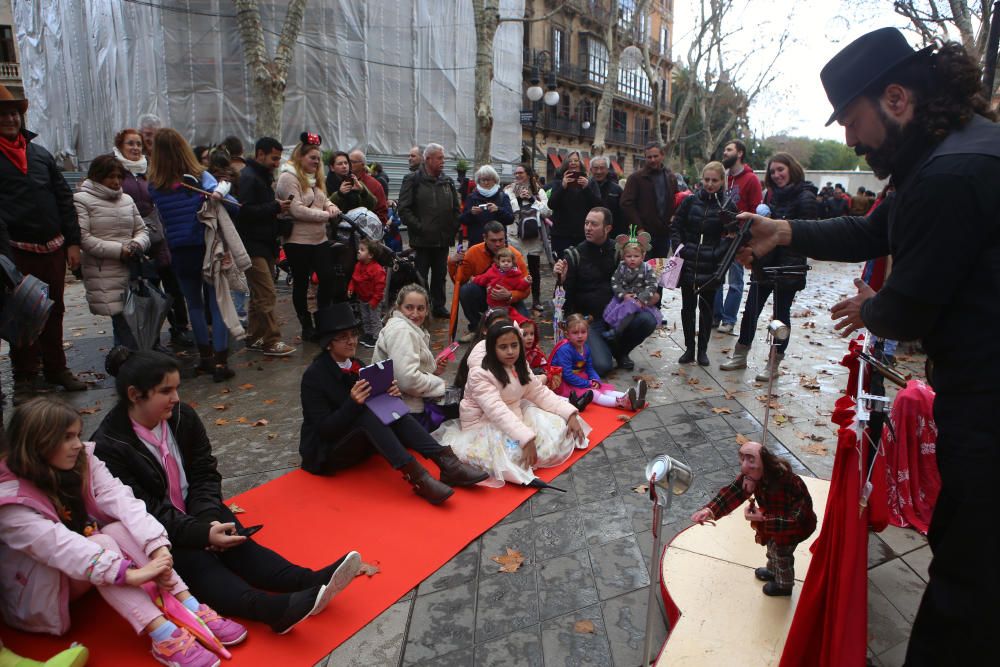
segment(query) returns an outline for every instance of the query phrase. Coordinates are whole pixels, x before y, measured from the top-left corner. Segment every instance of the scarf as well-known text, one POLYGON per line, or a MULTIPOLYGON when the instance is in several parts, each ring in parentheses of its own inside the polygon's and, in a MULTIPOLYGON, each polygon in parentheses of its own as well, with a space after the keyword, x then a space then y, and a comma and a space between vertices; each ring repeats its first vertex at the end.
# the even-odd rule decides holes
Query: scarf
POLYGON ((0 136, 0 153, 7 157, 15 167, 19 169, 22 173, 27 174, 28 169, 26 152, 27 144, 26 140, 23 134, 18 134, 17 139, 12 141, 0 136))
POLYGON ((499 190, 499 184, 495 183, 493 187, 489 189, 485 189, 477 184, 476 188, 479 193, 484 197, 488 198, 492 198, 499 190))
POLYGON ((133 176, 145 175, 147 168, 147 159, 144 154, 139 161, 134 161, 127 158, 116 147, 112 149, 114 155, 133 176))

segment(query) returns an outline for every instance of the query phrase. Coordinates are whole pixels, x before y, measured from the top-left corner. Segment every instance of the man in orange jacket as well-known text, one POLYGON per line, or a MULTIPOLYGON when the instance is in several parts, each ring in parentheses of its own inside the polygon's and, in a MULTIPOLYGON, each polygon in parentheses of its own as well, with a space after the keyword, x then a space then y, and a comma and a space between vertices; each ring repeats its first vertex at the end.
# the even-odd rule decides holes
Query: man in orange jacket
MULTIPOLYGON (((472 283, 471 278, 487 272, 493 263, 495 251, 508 246, 505 229, 499 222, 491 221, 484 226, 484 242, 472 246, 463 253, 457 253, 448 259, 448 271, 454 283, 459 302, 469 322, 469 331, 459 338, 459 342, 470 342, 475 336, 478 323, 487 307, 486 288, 472 283)), ((528 314, 522 303, 531 290, 519 290, 511 291, 496 285, 491 293, 494 300, 502 302, 506 301, 527 317, 528 314)), ((515 259, 516 266, 524 275, 528 275, 528 270, 523 256, 516 248, 510 247, 515 259)), ((457 314, 455 310, 456 306, 453 301, 452 314, 453 323, 457 314)))

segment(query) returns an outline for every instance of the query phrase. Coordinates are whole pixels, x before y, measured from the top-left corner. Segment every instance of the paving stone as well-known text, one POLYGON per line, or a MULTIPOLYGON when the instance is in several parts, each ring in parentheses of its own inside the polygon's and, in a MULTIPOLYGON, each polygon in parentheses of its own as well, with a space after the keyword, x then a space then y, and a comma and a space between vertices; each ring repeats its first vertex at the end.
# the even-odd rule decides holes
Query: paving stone
POLYGON ((645 409, 637 413, 632 414, 629 423, 631 426, 632 430, 636 432, 653 428, 659 428, 664 425, 659 418, 658 413, 653 409, 645 409))
POLYGON ((622 495, 626 495, 632 492, 632 489, 636 486, 644 483, 645 468, 648 461, 647 457, 642 457, 621 461, 612 466, 612 471, 617 485, 622 495))
POLYGON ((882 540, 898 555, 903 555, 927 545, 927 538, 915 530, 910 528, 900 528, 889 524, 879 535, 882 540))
POLYGON ((440 657, 422 661, 415 666, 417 667, 473 667, 474 663, 474 653, 472 648, 458 650, 440 657))
POLYGON ((636 436, 643 453, 644 457, 648 460, 659 454, 665 453, 672 456, 682 451, 667 430, 668 426, 661 429, 654 429, 638 432, 636 436))
POLYGON ((531 509, 529 505, 530 499, 523 503, 500 521, 500 524, 505 524, 532 518, 531 517, 531 509))
POLYGON ((618 492, 613 474, 609 465, 599 467, 580 469, 574 469, 573 476, 573 485, 580 503, 602 500, 616 496, 618 492))
POLYGON ((682 459, 697 475, 701 475, 723 469, 728 469, 732 464, 732 458, 724 458, 711 443, 705 442, 696 445, 685 447, 682 459))
POLYGON ((319 664, 331 667, 368 667, 372 665, 381 665, 398 664, 404 640, 411 605, 410 601, 396 602, 342 644, 319 664))
POLYGON ((904 667, 908 642, 901 642, 892 648, 882 653, 876 657, 878 664, 882 667, 904 667))
POLYGON ((714 406, 708 398, 688 401, 680 403, 686 412, 697 420, 708 418, 715 416, 712 410, 714 406))
MULTIPOLYGON (((677 534, 691 525, 688 517, 679 517, 675 515, 664 519, 666 523, 662 527, 661 540, 663 550, 677 534)), ((650 561, 653 544, 652 531, 647 530, 642 532, 636 533, 635 538, 647 570, 647 577, 650 573, 650 561)))
POLYGON ((927 583, 901 559, 893 559, 868 571, 869 581, 878 588, 911 625, 914 620, 927 583))
POLYGON ((480 540, 476 539, 461 551, 437 571, 420 584, 417 590, 417 595, 425 595, 440 590, 449 588, 475 580, 479 569, 480 561, 480 540))
POLYGON ((542 622, 541 634, 545 666, 565 665, 569 666, 612 667, 613 663, 600 607, 596 605, 582 610, 542 622), (593 633, 574 632, 575 623, 582 620, 590 620, 595 628, 593 633))
POLYGON ((590 548, 591 560, 594 576, 601 599, 605 600, 649 585, 649 573, 644 564, 643 556, 639 548, 637 539, 633 534, 620 539, 590 548))
POLYGON ((411 616, 404 653, 404 664, 412 664, 443 656, 454 651, 472 647, 474 638, 476 599, 476 584, 472 582, 416 598, 411 616))
POLYGON ((534 524, 534 545, 536 558, 539 561, 577 551, 586 547, 586 539, 583 527, 583 521, 578 509, 574 509, 551 513, 535 519, 534 524))
POLYGON ((480 578, 478 590, 476 617, 476 643, 489 640, 516 630, 538 623, 538 593, 535 578, 535 565, 525 564, 514 573, 500 573, 480 578))
POLYGON ((537 567, 538 603, 538 613, 541 620, 565 614, 594 604, 599 601, 598 593, 591 567, 590 555, 585 549, 570 554, 542 561, 537 567))
POLYGON ((929 581, 929 572, 928 572, 932 557, 930 546, 925 546, 905 554, 902 558, 924 582, 929 581))
POLYGON ((480 560, 480 574, 485 575, 496 573, 500 567, 490 559, 494 556, 505 554, 507 548, 518 550, 524 555, 527 563, 534 562, 534 554, 535 524, 530 520, 523 520, 506 524, 500 524, 489 530, 481 537, 480 560))
POLYGON ((871 569, 897 556, 888 545, 883 542, 877 533, 869 532, 868 537, 868 557, 867 568, 871 569))
POLYGON ((908 640, 911 625, 876 586, 869 581, 868 586, 868 644, 877 656, 900 643, 908 640))
POLYGON ((538 517, 553 512, 576 507, 579 503, 576 490, 573 484, 573 471, 574 467, 552 480, 551 484, 566 491, 562 492, 551 490, 542 490, 532 496, 530 500, 531 516, 538 517))
POLYGON ((696 424, 708 440, 719 440, 725 438, 733 437, 735 434, 731 426, 720 416, 711 417, 697 420, 696 424))
POLYGON ((643 456, 643 452, 639 440, 634 433, 628 429, 620 429, 604 440, 600 446, 606 455, 607 460, 613 465, 620 461, 643 456))
POLYGON ((574 472, 608 465, 609 463, 605 452, 603 446, 599 445, 594 447, 588 452, 574 463, 572 467, 574 472))
POLYGON ((743 434, 761 431, 761 425, 758 418, 749 412, 741 408, 737 408, 730 414, 722 416, 725 422, 737 433, 743 434))
POLYGON ((684 449, 698 445, 705 444, 709 442, 694 422, 689 423, 677 424, 666 427, 667 431, 674 442, 684 449))
POLYGON ((540 626, 536 625, 498 638, 478 645, 475 651, 475 661, 476 667, 543 667, 544 663, 540 633, 540 626))
MULTIPOLYGON (((643 660, 643 652, 646 630, 646 611, 648 607, 648 587, 607 600, 601 603, 605 626, 615 665, 641 665, 643 660)), ((666 621, 659 605, 657 605, 651 640, 651 654, 654 658, 666 639, 667 631, 666 621)))
POLYGON ((663 425, 668 426, 684 423, 691 423, 696 419, 687 412, 681 404, 677 403, 667 405, 653 408, 653 412, 656 413, 663 425))
POLYGON ((630 520, 623 501, 619 496, 613 499, 584 504, 580 505, 580 513, 583 518, 585 535, 590 546, 605 543, 633 533, 630 520))
POLYGON ((621 497, 625 508, 626 515, 631 525, 632 531, 634 533, 651 530, 652 521, 652 510, 653 506, 647 493, 639 493, 629 490, 624 490, 621 497))

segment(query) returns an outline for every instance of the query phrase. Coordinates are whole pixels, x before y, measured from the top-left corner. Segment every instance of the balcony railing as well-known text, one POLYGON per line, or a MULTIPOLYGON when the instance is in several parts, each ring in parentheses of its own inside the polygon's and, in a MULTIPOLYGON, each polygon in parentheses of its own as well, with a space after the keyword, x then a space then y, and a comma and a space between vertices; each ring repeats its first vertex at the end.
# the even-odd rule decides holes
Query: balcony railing
POLYGON ((20 80, 20 67, 19 63, 4 62, 0 62, 0 79, 5 80, 20 80))

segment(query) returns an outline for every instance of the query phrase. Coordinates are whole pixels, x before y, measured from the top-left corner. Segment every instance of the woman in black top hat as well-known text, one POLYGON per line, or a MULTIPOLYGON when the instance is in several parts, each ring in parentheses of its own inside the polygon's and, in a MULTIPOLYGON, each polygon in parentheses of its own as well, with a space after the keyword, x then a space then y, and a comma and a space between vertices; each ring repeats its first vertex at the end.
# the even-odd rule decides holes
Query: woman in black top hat
MULTIPOLYGON (((367 381, 358 378, 362 364, 354 357, 358 342, 358 323, 348 303, 335 303, 316 312, 316 330, 322 351, 304 373, 301 383, 303 418, 299 448, 303 469, 314 474, 327 475, 360 462, 374 452, 381 454, 413 487, 413 491, 433 504, 439 504, 452 495, 452 486, 470 486, 487 479, 487 473, 460 461, 449 447, 442 446, 409 414, 386 426, 365 404, 371 390, 367 381), (434 461, 442 471, 439 482, 406 450, 410 449, 434 461)), ((394 381, 388 393, 399 397, 399 391, 394 381)))

